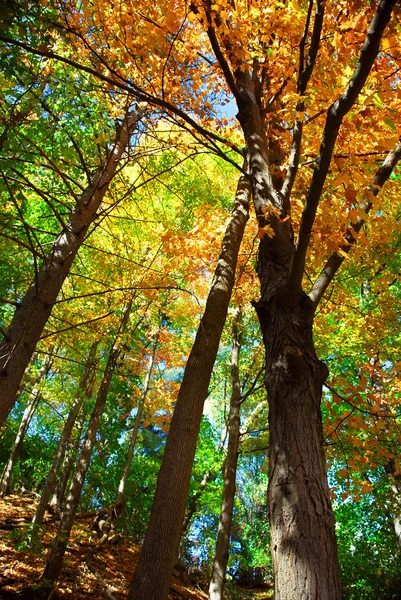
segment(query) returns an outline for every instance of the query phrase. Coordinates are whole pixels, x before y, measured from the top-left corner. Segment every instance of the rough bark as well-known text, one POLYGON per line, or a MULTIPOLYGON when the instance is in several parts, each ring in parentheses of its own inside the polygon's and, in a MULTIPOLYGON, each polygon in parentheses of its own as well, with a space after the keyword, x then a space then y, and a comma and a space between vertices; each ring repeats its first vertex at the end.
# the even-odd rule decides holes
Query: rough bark
POLYGON ((61 518, 59 528, 41 579, 40 597, 46 597, 46 594, 51 593, 52 588, 60 573, 64 556, 80 498, 84 482, 89 466, 92 453, 96 440, 96 436, 104 409, 113 374, 121 351, 119 343, 119 338, 125 329, 129 318, 132 302, 128 303, 124 310, 121 322, 114 342, 109 354, 107 363, 97 395, 96 402, 91 415, 80 455, 70 486, 61 518))
POLYGON ((177 560, 180 537, 185 511, 192 467, 201 420, 204 402, 207 396, 210 379, 226 317, 233 286, 238 253, 246 223, 248 219, 250 188, 247 178, 242 176, 239 183, 232 215, 226 230, 212 286, 208 296, 204 313, 186 367, 173 416, 158 479, 149 525, 135 575, 128 596, 129 600, 163 600, 167 598, 170 586, 172 571, 177 560))
POLYGON ((73 402, 62 432, 57 449, 39 500, 32 522, 33 525, 38 526, 42 524, 44 516, 50 496, 54 489, 57 475, 60 466, 64 458, 68 442, 70 439, 73 428, 80 409, 85 399, 88 398, 88 391, 90 388, 90 376, 94 366, 96 351, 99 341, 95 341, 92 345, 89 354, 79 386, 78 392, 73 402))
POLYGON ((241 345, 241 335, 239 328, 241 321, 241 312, 239 308, 234 318, 233 329, 233 342, 231 376, 232 380, 232 391, 230 403, 228 447, 224 468, 224 479, 222 503, 218 529, 218 533, 211 579, 209 587, 209 600, 222 600, 224 589, 226 572, 229 554, 229 548, 235 493, 235 489, 240 431, 241 391, 239 372, 239 360, 241 345))
POLYGON ((63 230, 59 234, 36 277, 25 296, 17 306, 13 319, 0 346, 0 427, 6 418, 13 405, 23 375, 42 333, 64 281, 68 274, 74 259, 88 231, 90 225, 96 217, 97 212, 115 173, 133 132, 141 116, 141 112, 138 108, 127 115, 117 133, 116 138, 105 162, 97 169, 89 185, 81 195, 63 230))
POLYGON ((38 375, 36 382, 30 394, 29 400, 24 412, 10 456, 3 470, 0 482, 0 496, 3 497, 9 493, 9 487, 13 470, 22 448, 24 439, 29 427, 30 423, 38 405, 40 400, 41 383, 48 373, 51 365, 53 348, 51 348, 43 363, 38 375))
POLYGON ((320 408, 322 386, 328 373, 326 366, 316 357, 312 336, 313 311, 310 300, 302 293, 293 297, 286 288, 266 302, 258 302, 257 309, 267 353, 266 384, 269 401, 269 429, 270 433, 268 501, 270 516, 271 542, 275 580, 275 600, 284 600, 291 598, 306 600, 334 600, 341 597, 334 523, 327 482, 320 408))

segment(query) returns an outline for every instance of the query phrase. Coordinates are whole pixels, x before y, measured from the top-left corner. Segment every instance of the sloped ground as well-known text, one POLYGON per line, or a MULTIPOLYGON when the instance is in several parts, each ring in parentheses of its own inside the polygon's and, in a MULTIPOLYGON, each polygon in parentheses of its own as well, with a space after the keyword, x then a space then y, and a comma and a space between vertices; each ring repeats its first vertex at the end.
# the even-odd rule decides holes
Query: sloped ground
MULTIPOLYGON (((98 600, 107 599, 122 600, 126 598, 130 582, 137 563, 140 547, 127 539, 120 536, 117 543, 106 543, 90 562, 91 570, 86 562, 85 557, 89 549, 98 541, 92 530, 93 517, 81 518, 73 529, 69 547, 65 557, 64 565, 54 599, 59 598, 63 600, 98 600)), ((35 501, 30 497, 24 497, 13 494, 0 501, 0 600, 16 600, 24 596, 23 591, 34 586, 38 581, 44 568, 46 557, 56 530, 57 522, 48 522, 44 527, 41 548, 25 548, 24 537, 35 509, 35 501)), ((173 578, 169 600, 206 600, 208 595, 200 587, 188 584, 186 574, 180 574, 176 571, 173 578)), ((267 600, 272 597, 264 590, 247 590, 231 587, 226 595, 231 600, 250 599, 267 600)))

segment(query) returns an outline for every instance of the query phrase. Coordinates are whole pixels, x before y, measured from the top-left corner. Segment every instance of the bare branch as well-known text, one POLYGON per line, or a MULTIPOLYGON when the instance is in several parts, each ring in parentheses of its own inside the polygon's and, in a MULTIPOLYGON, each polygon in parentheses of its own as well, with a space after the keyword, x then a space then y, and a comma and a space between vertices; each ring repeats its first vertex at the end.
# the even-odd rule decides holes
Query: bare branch
MULTIPOLYGON (((308 30, 313 1, 314 0, 310 0, 304 34, 300 46, 300 67, 297 88, 298 95, 304 96, 307 86, 313 71, 316 60, 320 42, 324 16, 325 8, 325 4, 324 0, 318 0, 317 3, 314 26, 309 52, 305 67, 304 64, 304 51, 308 30)), ((289 199, 298 169, 303 129, 303 120, 296 116, 294 126, 293 135, 293 139, 290 152, 289 165, 284 183, 281 190, 285 208, 289 211, 289 199)), ((305 108, 303 100, 298 100, 296 107, 296 113, 303 113, 305 108)))

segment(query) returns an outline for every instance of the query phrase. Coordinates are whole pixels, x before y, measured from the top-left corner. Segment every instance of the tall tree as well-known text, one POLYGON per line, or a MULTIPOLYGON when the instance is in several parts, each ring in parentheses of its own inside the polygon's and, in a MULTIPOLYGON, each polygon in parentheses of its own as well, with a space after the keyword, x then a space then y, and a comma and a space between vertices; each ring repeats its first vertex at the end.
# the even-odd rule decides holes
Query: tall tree
POLYGON ((56 480, 60 465, 63 461, 70 438, 79 412, 85 399, 90 395, 91 385, 91 376, 95 361, 96 355, 96 351, 99 341, 95 341, 92 345, 84 369, 75 399, 74 399, 65 423, 52 463, 33 517, 32 524, 37 527, 42 524, 44 516, 50 496, 54 490, 56 480))
POLYGON ((247 178, 242 176, 239 182, 231 218, 228 223, 214 277, 194 344, 187 362, 172 420, 160 471, 149 524, 139 564, 129 592, 129 599, 153 599, 167 597, 170 585, 171 574, 177 559, 180 536, 183 523, 192 467, 201 420, 204 403, 208 393, 208 388, 233 288, 238 254, 248 216, 250 197, 250 188, 247 178), (163 580, 149 576, 149 567, 152 563, 159 573, 163 573, 163 580))
POLYGON ((45 358, 40 369, 35 383, 29 395, 29 399, 23 414, 17 434, 11 452, 10 456, 3 470, 0 481, 0 496, 2 497, 9 493, 9 490, 13 469, 21 451, 24 439, 36 409, 40 401, 41 388, 43 381, 49 373, 51 367, 53 346, 51 347, 48 354, 45 358))
MULTIPOLYGON (((61 1, 63 25, 74 38, 79 55, 69 59, 25 42, 2 36, 3 41, 38 54, 73 64, 112 86, 165 111, 169 118, 222 155, 227 146, 242 155, 229 132, 222 138, 227 120, 213 110, 212 100, 230 93, 236 102, 260 232, 258 267, 262 299, 254 304, 259 317, 267 355, 266 378, 270 408, 269 500, 276 598, 338 598, 340 593, 334 526, 326 476, 320 408, 322 387, 328 370, 315 353, 312 328, 317 307, 364 228, 371 207, 378 211, 379 193, 400 157, 399 130, 393 118, 399 108, 400 90, 398 62, 400 50, 395 19, 391 19, 396 0, 381 0, 377 5, 358 2, 346 5, 315 0, 283 3, 239 2, 234 6, 224 0, 213 3, 208 0, 169 3, 126 1, 123 11, 108 2, 69 13, 61 1), (387 155, 379 170, 374 158, 387 155), (139 44, 141 34, 153 43, 139 44)), ((181 475, 188 472, 188 463, 180 464, 182 449, 176 423, 187 425, 179 398, 158 483, 152 516, 131 596, 137 600, 166 597, 183 515, 172 525, 171 512, 183 502, 173 493, 174 503, 167 502, 172 488, 186 494, 181 475)), ((198 434, 195 425, 187 437, 198 434)))
POLYGON ((82 448, 70 486, 57 533, 42 576, 40 589, 37 596, 47 598, 52 591, 54 584, 57 580, 60 573, 64 556, 73 524, 93 449, 96 441, 96 437, 104 410, 113 374, 119 357, 122 350, 120 345, 121 337, 126 328, 132 307, 132 300, 129 300, 124 308, 115 338, 109 353, 105 369, 97 395, 95 404, 90 417, 82 448))
POLYGON ((91 224, 96 219, 97 213, 136 127, 142 115, 141 110, 137 107, 127 112, 118 128, 115 140, 111 141, 110 150, 106 158, 91 177, 88 185, 79 198, 65 225, 52 245, 52 249, 44 259, 43 263, 25 296, 18 304, 12 321, 6 333, 0 349, 0 424, 4 422, 15 401, 15 397, 22 377, 43 331, 64 281, 68 274, 76 254, 86 235, 91 224))
POLYGON ((223 470, 223 477, 224 483, 223 490, 222 505, 220 514, 216 547, 209 590, 209 600, 222 600, 223 596, 227 564, 228 564, 229 548, 235 491, 235 486, 238 456, 240 432, 241 388, 239 370, 239 361, 241 346, 241 309, 238 307, 233 322, 233 344, 231 369, 232 389, 230 403, 228 444, 226 457, 223 470))

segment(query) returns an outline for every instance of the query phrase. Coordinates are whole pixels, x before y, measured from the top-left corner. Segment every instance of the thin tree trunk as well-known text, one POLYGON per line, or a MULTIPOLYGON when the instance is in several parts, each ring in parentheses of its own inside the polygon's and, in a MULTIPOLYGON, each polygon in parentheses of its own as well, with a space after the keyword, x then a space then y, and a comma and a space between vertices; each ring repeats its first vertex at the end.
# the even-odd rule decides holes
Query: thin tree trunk
POLYGON ((22 448, 24 439, 29 427, 31 421, 40 400, 41 384, 46 377, 50 369, 52 358, 53 346, 44 360, 38 375, 35 385, 30 394, 29 400, 24 412, 10 456, 3 470, 0 482, 0 497, 3 497, 9 493, 9 487, 13 470, 22 448))
MULTIPOLYGON (((62 509, 68 482, 75 464, 76 464, 78 452, 79 450, 85 421, 85 417, 83 413, 75 423, 75 428, 77 431, 75 438, 69 440, 66 446, 66 451, 60 473, 59 478, 54 490, 53 495, 50 501, 49 506, 52 513, 63 510, 62 509)), ((87 386, 86 393, 87 400, 93 396, 93 389, 96 377, 95 368, 91 373, 87 386)))
POLYGON ((155 355, 159 341, 161 327, 160 326, 155 336, 151 354, 150 356, 141 397, 138 403, 138 407, 132 432, 126 460, 121 478, 119 484, 116 499, 116 505, 120 505, 124 498, 125 490, 131 465, 135 446, 147 396, 149 391, 151 377, 154 365, 155 355))
MULTIPOLYGON (((401 473, 397 469, 395 459, 391 459, 385 467, 385 471, 391 476, 392 481, 390 481, 390 485, 396 499, 395 506, 400 506, 401 494, 401 473)), ((401 548, 401 515, 399 509, 397 514, 393 514, 392 519, 394 531, 399 545, 401 548)))
POLYGON ((232 216, 227 227, 212 286, 208 296, 204 313, 187 363, 172 419, 158 479, 148 528, 138 565, 128 596, 129 600, 165 600, 169 592, 172 572, 177 560, 181 532, 184 518, 191 473, 201 421, 204 403, 207 396, 209 383, 226 317, 235 277, 237 258, 249 212, 250 185, 246 176, 241 176, 238 186, 232 216))
POLYGON ((239 361, 242 335, 239 329, 241 322, 241 311, 239 308, 235 315, 233 325, 233 342, 231 375, 232 379, 232 393, 230 403, 228 448, 224 468, 224 480, 222 504, 219 522, 215 554, 209 590, 209 600, 222 600, 224 590, 226 570, 229 556, 229 548, 235 493, 235 487, 238 457, 238 452, 240 432, 241 388, 239 374, 239 361))
POLYGON ((59 477, 49 504, 50 513, 56 513, 62 511, 68 482, 70 478, 73 468, 76 463, 81 440, 81 434, 83 427, 83 423, 79 422, 77 429, 78 429, 78 433, 75 438, 71 440, 67 445, 66 454, 64 458, 59 477))
POLYGON ((193 518, 198 508, 198 502, 205 490, 208 484, 216 479, 216 476, 212 475, 212 473, 209 469, 209 471, 205 472, 196 492, 190 499, 186 514, 184 520, 182 528, 182 538, 187 533, 190 527, 193 518))
POLYGON ((89 422, 82 449, 68 493, 57 533, 41 579, 40 591, 38 591, 38 598, 46 597, 50 593, 60 573, 64 556, 75 517, 82 490, 96 438, 111 382, 113 373, 121 351, 119 340, 127 325, 132 305, 131 300, 124 310, 121 322, 112 347, 110 351, 107 363, 94 407, 89 422))
POLYGON ((74 259, 102 202, 133 132, 141 116, 141 111, 137 109, 127 114, 116 136, 113 147, 104 163, 96 171, 89 185, 80 197, 65 226, 56 239, 37 276, 25 296, 18 305, 12 321, 0 346, 0 427, 6 418, 13 405, 23 375, 43 331, 64 281, 68 274, 74 259))
POLYGON ((68 442, 70 439, 73 428, 80 409, 84 400, 88 398, 88 390, 90 390, 90 378, 94 365, 96 356, 96 352, 99 341, 95 341, 92 345, 84 369, 77 394, 75 398, 64 426, 54 458, 51 466, 39 501, 32 521, 32 525, 39 526, 42 524, 49 498, 53 490, 60 465, 64 458, 68 442))

